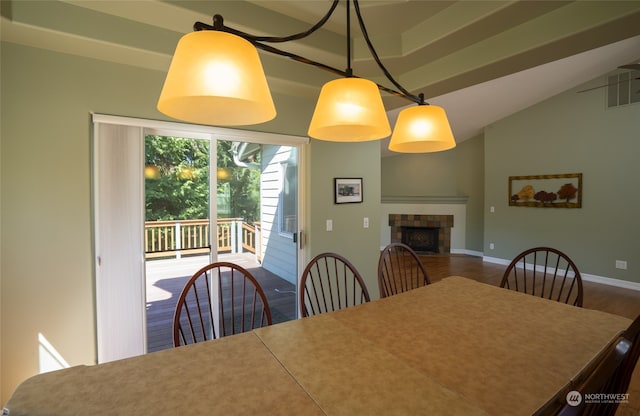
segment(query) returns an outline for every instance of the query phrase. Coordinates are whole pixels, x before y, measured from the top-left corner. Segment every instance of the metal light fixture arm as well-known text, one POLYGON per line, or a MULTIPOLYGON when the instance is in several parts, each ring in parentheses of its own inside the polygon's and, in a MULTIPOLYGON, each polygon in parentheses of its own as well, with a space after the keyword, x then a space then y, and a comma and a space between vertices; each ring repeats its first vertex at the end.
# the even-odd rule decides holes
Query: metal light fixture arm
POLYGON ((388 80, 400 90, 404 97, 417 103, 420 105, 424 105, 424 94, 421 93, 418 97, 412 94, 396 81, 381 61, 370 39, 363 19, 361 14, 358 0, 353 0, 354 7, 361 31, 368 47, 370 53, 380 69, 388 80))
MULTIPOLYGON (((358 77, 353 72, 351 66, 350 33, 347 36, 347 69, 343 70, 312 60, 302 56, 267 45, 266 43, 282 43, 302 39, 312 34, 324 25, 332 15, 340 0, 333 0, 331 7, 325 15, 314 25, 306 31, 282 37, 262 36, 253 35, 224 25, 224 21, 221 15, 213 15, 213 26, 202 22, 195 22, 193 26, 194 31, 207 30, 215 30, 227 32, 243 38, 251 43, 257 48, 264 51, 286 57, 301 63, 308 64, 344 77, 358 77)), ((395 80, 380 60, 369 38, 359 7, 358 0, 353 0, 359 24, 366 42, 375 61, 388 80, 394 84, 401 92, 392 89, 376 83, 379 89, 395 96, 401 97, 420 104, 425 104, 423 94, 416 96, 410 93, 395 80)), ((350 32, 350 10, 349 1, 347 0, 347 31, 350 32)))

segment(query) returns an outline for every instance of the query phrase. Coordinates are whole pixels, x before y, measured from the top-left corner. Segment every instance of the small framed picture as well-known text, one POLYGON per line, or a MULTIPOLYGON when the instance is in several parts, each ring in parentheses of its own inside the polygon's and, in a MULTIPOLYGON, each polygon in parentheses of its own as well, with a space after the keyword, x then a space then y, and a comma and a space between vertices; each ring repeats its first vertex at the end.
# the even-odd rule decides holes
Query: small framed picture
POLYGON ((363 182, 362 178, 334 178, 334 200, 335 204, 354 203, 363 203, 363 182))

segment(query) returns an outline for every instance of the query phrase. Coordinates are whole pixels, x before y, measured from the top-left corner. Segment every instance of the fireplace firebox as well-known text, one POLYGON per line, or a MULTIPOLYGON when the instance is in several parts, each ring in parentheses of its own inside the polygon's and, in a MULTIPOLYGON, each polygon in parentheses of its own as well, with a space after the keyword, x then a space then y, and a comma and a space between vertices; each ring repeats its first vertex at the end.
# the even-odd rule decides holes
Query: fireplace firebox
POLYGON ((416 253, 435 254, 439 253, 439 228, 431 227, 401 227, 402 238, 402 242, 412 248, 416 253))

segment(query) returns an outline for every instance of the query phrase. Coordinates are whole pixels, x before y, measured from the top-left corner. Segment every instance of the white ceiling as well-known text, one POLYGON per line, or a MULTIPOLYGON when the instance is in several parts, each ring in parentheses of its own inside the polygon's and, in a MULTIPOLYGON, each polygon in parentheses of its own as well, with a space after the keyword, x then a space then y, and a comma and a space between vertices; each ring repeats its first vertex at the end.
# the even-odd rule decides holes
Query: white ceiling
MULTIPOLYGON (((424 93, 429 103, 445 107, 456 139, 460 142, 479 134, 484 127, 513 113, 614 71, 621 65, 640 62, 640 1, 568 1, 360 0, 360 8, 371 39, 382 61, 397 81, 413 94, 424 93)), ((167 70, 177 39, 191 30, 195 21, 211 22, 212 14, 223 14, 226 25, 256 35, 282 36, 306 30, 329 10, 330 0, 185 1, 181 0, 52 0, 38 1, 2 0, 1 36, 4 41, 157 70, 167 70)), ((281 57, 261 53, 272 92, 278 97, 301 97, 312 105, 322 84, 336 76, 281 57)), ((274 46, 341 69, 346 68, 346 11, 343 0, 323 28, 307 38, 274 46)), ((382 74, 365 46, 352 10, 352 66, 356 74, 397 90, 382 74)), ((392 126, 399 110, 412 102, 382 93, 392 126)), ((391 154, 382 140, 383 155, 391 154)))

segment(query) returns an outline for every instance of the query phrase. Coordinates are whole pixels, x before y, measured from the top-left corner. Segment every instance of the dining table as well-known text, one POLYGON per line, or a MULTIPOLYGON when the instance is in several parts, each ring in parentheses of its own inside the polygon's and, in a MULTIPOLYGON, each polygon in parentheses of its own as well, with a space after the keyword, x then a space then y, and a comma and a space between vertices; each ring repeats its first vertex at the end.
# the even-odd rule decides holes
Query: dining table
POLYGON ((21 383, 4 406, 3 415, 113 415, 207 414, 240 415, 532 415, 571 383, 595 365, 607 349, 631 323, 631 319, 603 312, 577 307, 509 290, 460 276, 451 276, 420 288, 337 311, 290 321, 231 336, 97 365, 80 365, 34 376, 21 383))

